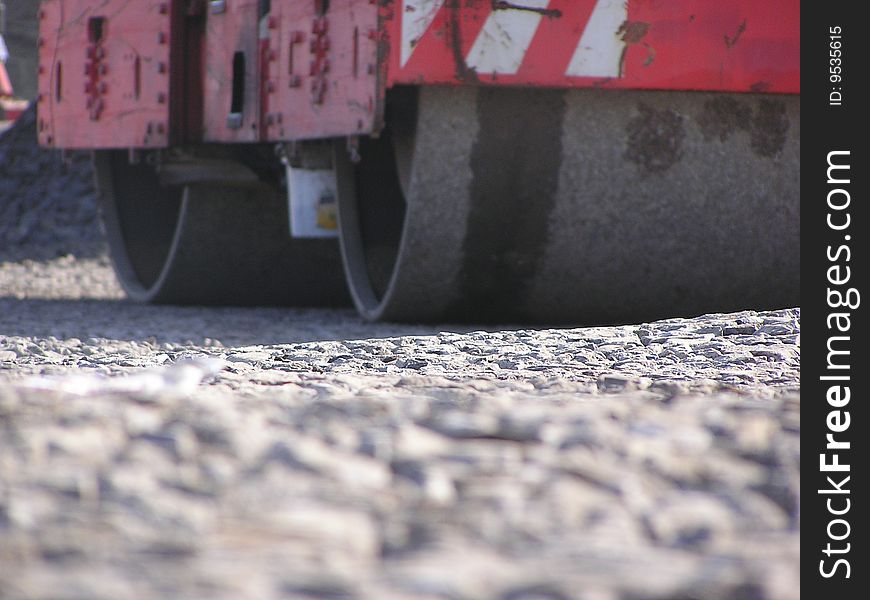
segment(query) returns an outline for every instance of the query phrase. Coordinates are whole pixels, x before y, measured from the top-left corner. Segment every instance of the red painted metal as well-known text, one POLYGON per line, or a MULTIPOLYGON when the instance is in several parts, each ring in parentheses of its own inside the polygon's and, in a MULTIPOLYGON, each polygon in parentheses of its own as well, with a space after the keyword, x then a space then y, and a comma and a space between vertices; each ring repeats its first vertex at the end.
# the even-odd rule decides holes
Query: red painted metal
POLYGON ((332 0, 328 3, 272 0, 272 11, 281 11, 276 17, 279 25, 273 32, 271 47, 277 46, 275 61, 278 69, 270 80, 274 90, 269 103, 274 108, 267 116, 267 138, 271 140, 304 139, 369 133, 377 129, 379 89, 377 67, 377 51, 378 13, 376 5, 368 0, 332 0), (328 12, 320 15, 318 9, 328 4, 328 12))
POLYGON ((0 59, 0 97, 11 97, 14 93, 14 91, 9 78, 3 62, 0 59))
POLYGON ((136 3, 125 0, 103 0, 98 3, 86 0, 44 0, 40 8, 38 130, 40 144, 71 148, 165 147, 169 144, 170 116, 170 49, 176 12, 176 0, 136 3))
POLYGON ((40 9, 39 140, 44 145, 74 148, 160 148, 190 142, 267 142, 370 134, 381 129, 385 89, 395 85, 461 84, 743 91, 799 93, 799 6, 797 0, 694 2, 690 0, 276 0, 183 1, 179 0, 44 0, 40 9))
POLYGON ((702 3, 691 0, 553 0, 461 0, 396 0, 384 14, 391 39, 388 84, 451 84, 520 85, 524 86, 743 91, 798 93, 800 88, 799 57, 799 0, 736 0, 702 3), (606 73, 581 76, 569 74, 573 56, 584 43, 590 47, 592 57, 602 44, 619 51, 597 69, 606 73), (514 72, 488 68, 500 61, 484 57, 482 69, 474 64, 474 47, 489 36, 502 54, 512 52, 521 57, 519 68, 514 72), (591 18, 596 9, 600 14, 624 12, 604 35, 584 37, 595 26, 591 18), (534 24, 530 38, 523 38, 522 22, 534 24), (487 26, 504 19, 516 21, 512 26, 487 26))
POLYGON ((269 14, 260 16, 258 0, 227 2, 225 12, 209 15, 206 31, 204 137, 205 141, 279 141, 372 132, 375 128, 377 94, 376 43, 369 33, 377 30, 377 7, 367 0, 334 0, 328 4, 328 14, 321 14, 320 9, 325 3, 272 0, 269 14), (230 115, 233 88, 232 63, 238 52, 245 57, 245 77, 243 109, 239 115, 230 115))
POLYGON ((203 132, 204 140, 212 142, 255 142, 260 140, 260 69, 259 58, 260 46, 258 33, 259 13, 259 0, 237 0, 226 2, 222 10, 209 9, 206 22, 204 62, 203 132))

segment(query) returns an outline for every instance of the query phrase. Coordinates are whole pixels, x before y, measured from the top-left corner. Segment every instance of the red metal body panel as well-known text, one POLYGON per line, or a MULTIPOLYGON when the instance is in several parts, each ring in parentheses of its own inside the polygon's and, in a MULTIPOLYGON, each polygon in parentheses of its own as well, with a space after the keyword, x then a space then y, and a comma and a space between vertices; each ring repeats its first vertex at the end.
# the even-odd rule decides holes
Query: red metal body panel
POLYGON ((170 48, 175 1, 133 3, 128 0, 45 0, 40 9, 38 124, 40 144, 72 148, 162 147, 168 145, 170 125, 170 48))
POLYGON ((291 0, 272 0, 272 12, 281 11, 275 17, 279 25, 270 29, 269 50, 273 53, 267 85, 271 92, 265 95, 269 108, 265 116, 268 140, 317 138, 370 132, 376 129, 377 105, 379 94, 377 64, 378 8, 368 0, 331 0, 327 15, 320 17, 312 13, 311 6, 316 3, 291 0))
POLYGON ((795 0, 735 0, 715 2, 684 0, 449 0, 396 0, 385 13, 391 42, 390 47, 388 84, 452 84, 467 83, 559 87, 590 87, 781 92, 798 94, 800 86, 799 61, 799 2, 795 0))
POLYGON ((206 141, 221 142, 254 142, 260 140, 260 75, 258 30, 259 14, 259 0, 237 0, 227 2, 224 12, 207 14, 204 60, 203 135, 206 141), (237 100, 236 116, 231 117, 233 100, 234 70, 234 58, 238 52, 243 64, 241 96, 237 100))
POLYGON ((41 9, 39 136, 41 144, 73 148, 158 148, 186 142, 262 142, 367 134, 380 129, 385 89, 398 84, 460 84, 710 90, 799 93, 799 6, 797 0, 696 2, 681 0, 274 0, 267 4, 256 0, 193 1, 169 0, 44 0, 41 9))
POLYGON ((260 17, 258 0, 236 0, 226 3, 226 10, 208 15, 205 46, 204 140, 212 142, 245 142, 316 138, 371 132, 375 127, 378 92, 377 69, 377 43, 378 9, 367 0, 332 0, 327 14, 319 14, 316 1, 272 0, 270 14, 260 17), (233 88, 233 61, 238 52, 245 60, 243 110, 236 116, 231 116, 233 88))

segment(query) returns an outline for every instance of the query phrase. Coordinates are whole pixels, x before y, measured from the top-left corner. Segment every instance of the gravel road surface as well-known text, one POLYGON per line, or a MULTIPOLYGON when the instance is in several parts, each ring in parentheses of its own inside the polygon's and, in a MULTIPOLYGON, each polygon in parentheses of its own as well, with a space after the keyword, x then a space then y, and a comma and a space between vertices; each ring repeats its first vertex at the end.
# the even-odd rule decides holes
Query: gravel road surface
POLYGON ((66 232, 51 240, 45 210, 70 204, 61 192, 44 192, 41 207, 0 195, 0 215, 16 214, 16 224, 3 223, 0 251, 0 599, 314 598, 318 599, 667 600, 783 600, 799 598, 800 309, 713 315, 615 327, 523 330, 515 327, 371 325, 346 310, 141 307, 123 299, 89 216, 80 219, 81 247, 66 232), (38 245, 9 237, 22 221, 38 245))

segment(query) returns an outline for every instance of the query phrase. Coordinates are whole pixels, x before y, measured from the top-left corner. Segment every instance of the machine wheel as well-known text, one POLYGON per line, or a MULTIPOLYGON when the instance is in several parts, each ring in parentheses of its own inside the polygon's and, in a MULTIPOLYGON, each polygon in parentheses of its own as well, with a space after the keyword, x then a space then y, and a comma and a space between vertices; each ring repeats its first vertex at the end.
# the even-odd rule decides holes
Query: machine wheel
POLYGON ((289 237, 286 203, 274 187, 263 183, 242 186, 200 182, 174 186, 161 186, 155 168, 145 163, 131 164, 125 151, 98 151, 94 156, 101 211, 111 257, 119 280, 129 297, 137 301, 168 304, 231 305, 292 305, 335 306, 349 303, 346 286, 342 280, 338 244, 333 240, 296 240, 289 237))
POLYGON ((423 87, 389 92, 384 136, 361 143, 361 163, 352 166, 343 150, 336 150, 342 252, 352 298, 366 318, 407 321, 470 320, 587 324, 625 322, 752 308, 776 308, 799 305, 799 97, 791 96, 666 92, 423 87))

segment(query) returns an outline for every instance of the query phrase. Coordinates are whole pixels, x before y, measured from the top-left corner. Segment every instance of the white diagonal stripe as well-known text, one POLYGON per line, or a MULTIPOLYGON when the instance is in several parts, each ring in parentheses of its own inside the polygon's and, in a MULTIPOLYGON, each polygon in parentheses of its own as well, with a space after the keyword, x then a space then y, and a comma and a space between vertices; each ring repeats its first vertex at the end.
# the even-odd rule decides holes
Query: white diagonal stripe
POLYGON ((598 0, 576 50, 566 71, 566 76, 616 77, 620 76, 620 61, 625 44, 618 31, 627 18, 627 2, 623 0, 598 0))
POLYGON ((402 5, 401 59, 401 64, 403 68, 410 58, 417 43, 434 19, 438 11, 443 5, 445 0, 405 0, 402 5))
MULTIPOLYGON (((466 57, 466 64, 480 73, 515 74, 520 67, 542 17, 538 12, 514 8, 493 10, 466 57)), ((541 9, 548 7, 549 0, 517 0, 512 4, 528 8, 541 9)))

